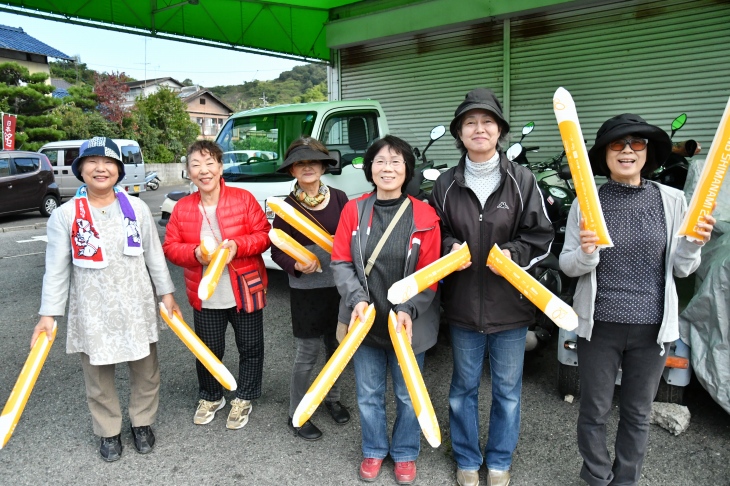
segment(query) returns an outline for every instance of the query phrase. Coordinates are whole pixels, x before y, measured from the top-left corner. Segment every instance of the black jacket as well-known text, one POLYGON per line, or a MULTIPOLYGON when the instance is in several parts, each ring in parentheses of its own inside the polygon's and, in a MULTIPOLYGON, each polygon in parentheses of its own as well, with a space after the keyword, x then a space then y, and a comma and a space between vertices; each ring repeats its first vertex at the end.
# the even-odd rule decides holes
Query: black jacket
POLYGON ((494 243, 510 251, 512 260, 526 270, 548 255, 553 238, 553 228, 547 215, 536 179, 528 169, 509 161, 501 153, 499 170, 501 174, 499 186, 488 198, 483 210, 474 192, 466 186, 464 175, 465 157, 461 158, 458 164, 441 175, 435 183, 430 201, 441 221, 442 252, 447 255, 453 243, 468 242, 473 264, 467 269, 453 273, 444 279, 442 303, 449 324, 484 333, 513 329, 529 325, 535 319, 535 307, 502 277, 494 274, 486 265, 488 254, 494 243))

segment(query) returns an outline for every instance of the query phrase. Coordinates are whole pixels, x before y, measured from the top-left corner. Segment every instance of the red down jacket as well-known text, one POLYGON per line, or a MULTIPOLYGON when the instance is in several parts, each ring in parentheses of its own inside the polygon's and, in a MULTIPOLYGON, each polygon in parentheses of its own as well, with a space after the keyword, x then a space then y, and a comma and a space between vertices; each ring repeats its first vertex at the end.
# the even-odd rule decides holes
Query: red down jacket
MULTIPOLYGON (((221 191, 216 213, 222 237, 236 242, 238 249, 235 257, 228 266, 229 272, 238 310, 242 309, 239 285, 236 276, 258 268, 265 289, 267 285, 267 275, 261 254, 271 245, 268 235, 270 225, 262 209, 251 193, 243 189, 227 187, 221 179, 221 191)), ((169 221, 163 248, 165 255, 170 262, 184 268, 184 275, 187 296, 191 306, 197 310, 201 310, 202 302, 198 296, 198 287, 203 275, 203 266, 195 257, 194 252, 201 240, 200 234, 203 217, 199 208, 201 198, 198 191, 177 201, 169 221)))

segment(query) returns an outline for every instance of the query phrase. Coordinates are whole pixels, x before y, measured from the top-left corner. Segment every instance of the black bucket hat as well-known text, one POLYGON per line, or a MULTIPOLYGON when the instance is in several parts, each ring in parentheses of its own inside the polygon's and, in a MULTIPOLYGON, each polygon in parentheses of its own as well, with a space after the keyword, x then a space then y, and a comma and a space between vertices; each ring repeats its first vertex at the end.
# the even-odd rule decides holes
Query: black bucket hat
POLYGON ((636 135, 648 139, 653 160, 649 160, 649 151, 647 155, 647 159, 642 174, 652 171, 661 165, 669 156, 671 152, 671 140, 668 134, 659 127, 649 124, 641 117, 634 114, 626 113, 615 116, 604 122, 597 132, 595 143, 588 153, 594 175, 609 176, 605 158, 606 146, 613 141, 631 135, 636 135))
POLYGON ((295 163, 301 161, 321 161, 323 164, 332 166, 337 164, 338 160, 332 156, 315 149, 308 145, 299 145, 290 151, 282 165, 278 168, 276 172, 283 173, 288 173, 291 166, 295 163))
POLYGON ((450 132, 455 139, 459 139, 458 132, 462 115, 467 112, 474 109, 481 109, 486 110, 494 114, 498 119, 501 125, 502 136, 506 135, 510 130, 510 126, 503 116, 501 104, 494 94, 492 90, 484 88, 476 88, 471 91, 465 96, 465 100, 455 109, 454 118, 450 124, 450 132))
POLYGON ((120 148, 112 139, 105 137, 95 137, 82 143, 80 147, 80 154, 73 162, 71 168, 73 173, 79 181, 84 182, 80 170, 81 163, 84 158, 91 156, 104 156, 115 160, 119 169, 119 176, 117 182, 121 181, 125 176, 125 170, 120 148))

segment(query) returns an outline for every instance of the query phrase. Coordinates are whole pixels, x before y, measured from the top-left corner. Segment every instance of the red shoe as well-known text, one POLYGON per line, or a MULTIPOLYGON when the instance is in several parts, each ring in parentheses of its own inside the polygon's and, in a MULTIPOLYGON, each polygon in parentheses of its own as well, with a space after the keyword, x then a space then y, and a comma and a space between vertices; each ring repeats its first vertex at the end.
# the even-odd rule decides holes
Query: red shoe
POLYGON ((415 481, 416 477, 416 465, 415 461, 409 461, 405 462, 395 462, 394 470, 396 482, 402 485, 410 485, 415 481))
POLYGON ((370 482, 375 480, 379 475, 383 459, 371 458, 364 458, 360 466, 359 473, 360 478, 364 481, 370 482))

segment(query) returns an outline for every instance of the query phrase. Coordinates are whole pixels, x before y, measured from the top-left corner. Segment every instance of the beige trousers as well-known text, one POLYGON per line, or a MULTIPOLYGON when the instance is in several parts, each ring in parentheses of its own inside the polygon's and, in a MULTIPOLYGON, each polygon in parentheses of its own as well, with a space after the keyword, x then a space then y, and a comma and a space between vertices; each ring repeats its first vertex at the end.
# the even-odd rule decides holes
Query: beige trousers
MULTIPOLYGON (((101 437, 110 437, 118 435, 121 430, 122 418, 121 409, 115 383, 115 364, 96 366, 90 364, 88 354, 80 353, 86 388, 87 401, 92 418, 94 434, 101 437)), ((130 396, 128 410, 132 426, 136 427, 150 425, 155 421, 159 403, 160 373, 156 347, 156 343, 150 343, 150 354, 146 357, 136 361, 128 362, 130 381, 130 396)))

